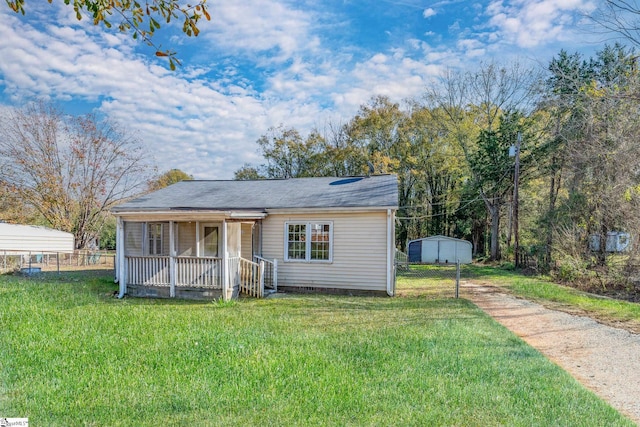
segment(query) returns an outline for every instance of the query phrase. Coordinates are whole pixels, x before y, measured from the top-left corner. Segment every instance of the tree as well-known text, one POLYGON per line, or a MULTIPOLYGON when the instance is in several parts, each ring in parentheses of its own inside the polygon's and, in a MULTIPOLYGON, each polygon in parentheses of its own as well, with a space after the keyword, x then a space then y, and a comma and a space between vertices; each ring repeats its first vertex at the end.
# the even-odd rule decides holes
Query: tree
POLYGON ((638 227, 637 203, 638 163, 640 152, 637 143, 640 129, 633 113, 629 117, 629 112, 638 112, 639 108, 636 95, 639 89, 636 57, 633 51, 628 51, 619 45, 605 47, 590 64, 595 77, 584 87, 579 95, 579 132, 569 142, 570 163, 572 170, 570 189, 577 194, 581 194, 585 200, 583 220, 588 234, 600 234, 601 241, 598 264, 605 265, 605 243, 607 232, 623 229, 634 230, 638 227))
POLYGON ((99 249, 104 250, 116 250, 117 240, 116 238, 117 234, 116 227, 117 229, 117 223, 116 218, 111 214, 103 226, 99 236, 99 249))
POLYGON ((617 33, 631 42, 636 45, 640 45, 640 7, 635 0, 603 0, 598 8, 594 9, 590 17, 594 22, 602 27, 607 31, 617 33))
POLYGON ((259 172, 257 168, 252 166, 249 164, 244 164, 240 169, 234 172, 234 180, 251 180, 266 179, 259 172))
POLYGON ((181 181, 188 180, 193 180, 193 176, 186 173, 179 169, 172 169, 168 171, 151 180, 148 185, 149 191, 154 191, 163 188, 181 181))
POLYGON ((93 114, 77 117, 64 115, 52 105, 40 101, 20 109, 9 110, 0 123, 0 184, 11 191, 21 203, 33 207, 50 227, 74 233, 76 248, 84 248, 97 238, 111 207, 144 190, 148 181, 149 166, 145 161, 145 152, 141 143, 120 130, 107 120, 100 121, 93 114))
POLYGON ((340 125, 329 123, 322 137, 324 141, 323 147, 324 159, 326 162, 326 174, 330 176, 353 176, 362 175, 367 167, 368 155, 364 147, 359 143, 361 142, 351 137, 350 132, 350 124, 340 125))
POLYGON ((493 62, 481 64, 478 70, 463 73, 449 72, 442 77, 440 84, 429 89, 426 96, 434 111, 442 111, 442 127, 453 136, 463 153, 480 196, 484 201, 491 224, 491 235, 490 256, 493 261, 500 258, 500 242, 499 238, 501 209, 504 199, 495 195, 506 193, 503 185, 489 180, 504 176, 506 172, 503 158, 506 152, 497 157, 498 150, 509 146, 504 133, 498 129, 503 124, 502 119, 506 112, 526 111, 533 100, 533 88, 538 79, 537 74, 529 69, 522 69, 518 63, 502 66, 493 62), (481 190, 488 187, 499 189, 498 193, 481 190), (487 160, 491 160, 489 164, 483 164, 487 160), (491 173, 488 168, 495 168, 491 173))
MULTIPOLYGON (((77 19, 81 20, 86 13, 95 25, 103 25, 108 29, 112 27, 111 18, 114 17, 121 22, 116 24, 120 32, 132 32, 134 39, 140 39, 156 50, 156 56, 168 58, 171 70, 181 63, 176 57, 176 53, 171 51, 158 49, 152 40, 155 32, 161 28, 160 22, 170 23, 172 19, 182 19, 182 32, 188 36, 198 36, 199 32, 198 23, 203 18, 210 20, 205 0, 198 1, 194 4, 185 3, 180 0, 154 0, 143 2, 136 0, 112 0, 108 1, 94 0, 73 0, 73 6, 77 19)), ((9 7, 15 12, 25 15, 25 0, 6 0, 9 7)), ((66 5, 70 5, 72 0, 64 0, 66 5)), ((50 4, 53 0, 48 0, 50 4)))
POLYGON ((28 224, 36 222, 37 214, 30 206, 23 204, 14 191, 0 181, 0 222, 17 223, 28 224))
MULTIPOLYGON (((580 55, 562 52, 549 64, 550 77, 547 81, 546 108, 553 116, 552 131, 555 163, 552 178, 558 178, 550 199, 549 212, 546 223, 548 235, 555 235, 552 248, 562 262, 601 269, 607 266, 606 238, 609 231, 627 231, 632 233, 640 228, 639 202, 640 178, 638 162, 640 151, 637 141, 640 136, 640 126, 636 119, 640 106, 637 95, 640 90, 640 76, 637 70, 637 58, 634 51, 618 45, 606 46, 593 57, 584 61, 580 55), (600 240, 599 251, 589 252, 589 240, 598 236, 600 240)), ((633 256, 629 256, 627 262, 636 262, 633 256)))
POLYGON ((317 132, 311 132, 305 140, 296 129, 280 126, 276 128, 270 128, 266 134, 259 138, 257 142, 260 148, 261 153, 268 162, 260 168, 264 170, 263 175, 268 178, 291 178, 321 176, 326 176, 326 160, 323 152, 324 140, 317 132))
POLYGON ((576 125, 576 96, 580 93, 581 89, 592 76, 591 70, 579 54, 570 54, 562 49, 557 57, 553 58, 548 67, 549 77, 545 80, 544 91, 538 111, 548 115, 547 126, 547 144, 548 150, 547 161, 543 163, 548 181, 548 198, 546 211, 540 218, 541 231, 544 238, 544 254, 543 263, 548 267, 552 262, 554 239, 554 225, 558 223, 557 201, 563 185, 567 156, 567 136, 578 132, 576 125))

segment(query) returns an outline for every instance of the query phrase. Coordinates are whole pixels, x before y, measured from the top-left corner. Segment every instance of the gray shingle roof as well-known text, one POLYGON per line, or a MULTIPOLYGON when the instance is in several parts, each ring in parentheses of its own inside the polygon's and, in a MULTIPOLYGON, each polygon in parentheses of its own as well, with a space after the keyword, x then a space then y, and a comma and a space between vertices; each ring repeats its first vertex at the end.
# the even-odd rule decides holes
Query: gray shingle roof
POLYGON ((135 211, 181 210, 252 210, 314 208, 354 208, 389 207, 396 208, 398 204, 397 176, 393 175, 377 175, 369 177, 332 177, 300 178, 281 180, 227 181, 183 181, 112 208, 113 213, 135 211))

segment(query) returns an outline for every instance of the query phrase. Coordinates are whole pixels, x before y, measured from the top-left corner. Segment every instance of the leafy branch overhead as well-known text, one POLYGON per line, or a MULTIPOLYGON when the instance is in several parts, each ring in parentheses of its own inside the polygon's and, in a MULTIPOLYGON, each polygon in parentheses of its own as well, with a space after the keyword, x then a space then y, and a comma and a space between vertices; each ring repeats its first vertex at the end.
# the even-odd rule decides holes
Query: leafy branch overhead
MULTIPOLYGON (((183 3, 178 0, 153 0, 142 3, 136 0, 63 0, 67 6, 72 4, 78 20, 82 19, 85 14, 89 15, 95 25, 103 24, 107 28, 112 28, 111 18, 115 16, 120 22, 116 27, 122 32, 133 31, 133 39, 140 39, 156 50, 156 56, 168 58, 170 67, 173 71, 180 62, 173 51, 159 49, 154 43, 152 39, 156 31, 161 28, 161 22, 168 24, 173 20, 182 20, 182 32, 188 36, 198 36, 200 30, 198 26, 200 20, 204 18, 209 22, 211 18, 207 10, 206 0, 199 1, 195 4, 183 3)), ((25 0, 5 0, 14 12, 25 15, 25 0)), ((52 4, 52 0, 47 1, 52 4)))

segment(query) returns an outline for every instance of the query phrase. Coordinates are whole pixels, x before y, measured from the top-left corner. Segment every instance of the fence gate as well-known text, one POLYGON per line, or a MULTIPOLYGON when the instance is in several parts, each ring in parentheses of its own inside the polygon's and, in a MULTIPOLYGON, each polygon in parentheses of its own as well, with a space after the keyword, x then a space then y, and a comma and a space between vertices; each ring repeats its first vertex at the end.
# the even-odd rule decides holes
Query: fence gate
POLYGON ((410 286, 421 281, 432 283, 455 283, 455 298, 459 298, 459 290, 461 271, 461 265, 472 263, 472 243, 467 241, 443 236, 434 236, 410 241, 408 245, 408 255, 396 250, 396 278, 410 286))

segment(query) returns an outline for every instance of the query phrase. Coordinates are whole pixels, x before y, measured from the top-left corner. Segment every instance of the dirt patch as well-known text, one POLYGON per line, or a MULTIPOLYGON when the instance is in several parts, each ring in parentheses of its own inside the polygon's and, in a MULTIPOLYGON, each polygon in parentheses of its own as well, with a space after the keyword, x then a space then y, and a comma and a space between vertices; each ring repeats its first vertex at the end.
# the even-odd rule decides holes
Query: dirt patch
POLYGON ((625 330, 600 323, 579 313, 569 313, 548 308, 541 305, 506 294, 500 288, 464 282, 462 296, 469 299, 488 314, 557 364, 619 411, 640 425, 640 335, 625 330))

